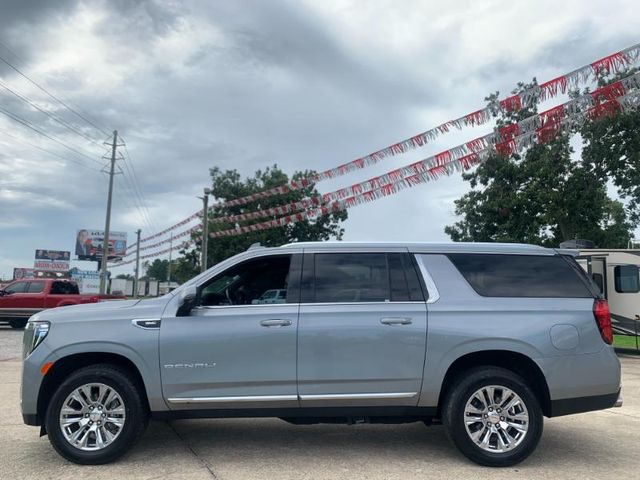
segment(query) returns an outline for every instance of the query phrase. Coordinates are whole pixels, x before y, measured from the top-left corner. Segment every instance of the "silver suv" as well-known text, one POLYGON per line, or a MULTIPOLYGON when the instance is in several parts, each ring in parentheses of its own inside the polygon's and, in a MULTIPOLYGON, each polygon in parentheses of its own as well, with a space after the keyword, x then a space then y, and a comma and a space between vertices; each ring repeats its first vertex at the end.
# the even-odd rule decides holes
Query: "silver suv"
POLYGON ((32 316, 25 332, 21 407, 26 424, 40 426, 60 455, 81 464, 102 464, 118 458, 142 435, 150 416, 161 418, 230 417, 277 417, 295 424, 326 422, 442 422, 453 443, 470 459, 483 465, 508 466, 524 460, 535 448, 542 434, 543 418, 607 408, 620 404, 620 364, 611 346, 612 332, 608 307, 581 268, 566 252, 519 244, 382 244, 330 243, 300 243, 277 248, 253 248, 219 264, 165 296, 156 299, 113 302, 58 308, 32 316), (265 292, 286 291, 285 302, 263 303, 265 292))

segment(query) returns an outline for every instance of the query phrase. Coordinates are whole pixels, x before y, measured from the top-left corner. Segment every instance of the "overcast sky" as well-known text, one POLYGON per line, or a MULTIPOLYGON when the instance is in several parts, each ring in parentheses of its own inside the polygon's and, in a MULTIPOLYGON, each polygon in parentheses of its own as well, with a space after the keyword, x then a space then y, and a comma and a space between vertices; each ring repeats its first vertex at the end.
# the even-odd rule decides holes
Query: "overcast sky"
MULTIPOLYGON (((210 167, 237 168, 244 176, 275 162, 286 171, 330 168, 482 107, 485 95, 496 90, 506 95, 520 79, 544 81, 638 42, 637 1, 419 1, 345 0, 285 1, 147 1, 3 0, 0 9, 0 55, 107 132, 117 129, 125 138, 154 229, 163 229, 198 209, 210 167)), ((52 120, 0 87, 0 106, 91 158, 77 155, 0 114, 0 276, 11 276, 13 267, 32 267, 35 248, 73 250, 77 228, 103 229, 108 177, 99 172, 104 150, 52 120), (61 157, 37 150, 36 145, 61 157)), ((457 175, 351 210, 345 226, 347 240, 447 241, 443 227, 455 221, 452 202, 468 189, 457 175)), ((404 165, 490 131, 490 125, 448 134, 422 149, 389 159, 374 167, 317 185, 322 193, 404 165)), ((101 144, 107 136, 57 103, 4 64, 0 64, 1 82, 101 144)), ((138 227, 150 233, 122 174, 116 178, 112 230, 128 231, 131 242, 138 227)), ((82 268, 95 268, 95 263, 73 262, 82 268)))

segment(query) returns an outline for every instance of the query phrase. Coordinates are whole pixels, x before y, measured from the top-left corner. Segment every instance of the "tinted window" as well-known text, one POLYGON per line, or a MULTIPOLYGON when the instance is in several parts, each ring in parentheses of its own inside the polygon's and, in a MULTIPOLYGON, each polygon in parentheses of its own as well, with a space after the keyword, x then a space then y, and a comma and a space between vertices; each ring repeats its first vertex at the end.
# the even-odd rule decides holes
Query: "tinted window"
POLYGON ((52 285, 50 294, 61 294, 65 295, 70 294, 79 294, 79 290, 77 284, 66 281, 55 281, 52 285))
POLYGON ((559 256, 520 255, 473 254, 449 254, 450 259, 477 293, 484 296, 497 297, 566 297, 571 298, 592 297, 593 295, 569 261, 559 256))
POLYGON ((391 301, 423 301, 424 299, 415 268, 408 254, 394 253, 387 254, 388 261, 391 296, 391 301))
POLYGON ((29 286, 28 287, 28 293, 42 293, 44 289, 44 282, 39 281, 41 282, 30 282, 29 286))
POLYGON ((289 274, 291 259, 291 255, 279 255, 268 257, 261 257, 244 262, 225 271, 211 280, 201 291, 201 305, 211 306, 277 304, 286 303, 289 284, 289 274))
POLYGON ((603 275, 599 273, 592 273, 592 278, 600 293, 604 293, 604 282, 603 275))
POLYGON ((315 254, 315 301, 320 303, 341 302, 379 302, 390 301, 386 253, 365 253, 361 254, 343 253, 315 254))
POLYGON ((6 287, 4 290, 9 293, 25 293, 27 286, 27 282, 16 282, 6 287))
POLYGON ((637 265, 621 265, 614 267, 614 283, 616 292, 621 293, 638 293, 640 290, 640 284, 639 271, 637 265))

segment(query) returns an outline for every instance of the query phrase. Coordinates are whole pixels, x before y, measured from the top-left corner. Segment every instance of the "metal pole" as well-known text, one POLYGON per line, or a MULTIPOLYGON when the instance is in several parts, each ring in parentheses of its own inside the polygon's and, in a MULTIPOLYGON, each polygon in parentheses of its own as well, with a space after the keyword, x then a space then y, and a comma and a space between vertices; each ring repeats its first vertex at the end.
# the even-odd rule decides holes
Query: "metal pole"
POLYGON ((210 192, 210 188, 204 188, 204 196, 202 197, 203 203, 203 211, 202 240, 201 265, 201 272, 207 271, 208 263, 208 200, 210 192))
POLYGON ((112 153, 110 162, 108 195, 104 235, 103 240, 100 279, 100 294, 106 294, 107 267, 109 250, 109 239, 110 229, 111 211, 114 175, 116 158, 117 142, 117 130, 113 131, 112 153))
POLYGON ((134 288, 133 297, 137 299, 138 297, 139 270, 140 248, 140 244, 141 228, 136 231, 137 238, 136 245, 136 256, 135 267, 134 288))
POLYGON ((168 270, 167 288, 168 290, 170 289, 171 277, 171 273, 172 253, 172 247, 173 233, 171 230, 170 241, 169 259, 168 270))

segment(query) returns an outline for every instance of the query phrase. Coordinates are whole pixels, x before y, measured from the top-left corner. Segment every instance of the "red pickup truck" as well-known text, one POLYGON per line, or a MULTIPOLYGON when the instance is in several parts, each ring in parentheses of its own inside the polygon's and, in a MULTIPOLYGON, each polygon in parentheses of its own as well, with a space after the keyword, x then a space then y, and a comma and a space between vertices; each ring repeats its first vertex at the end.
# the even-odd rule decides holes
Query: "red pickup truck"
POLYGON ((84 303, 94 303, 104 299, 125 299, 126 297, 120 296, 89 294, 80 294, 78 286, 74 281, 63 279, 35 278, 14 281, 0 290, 0 321, 7 322, 14 328, 24 328, 30 316, 45 309, 84 303))

